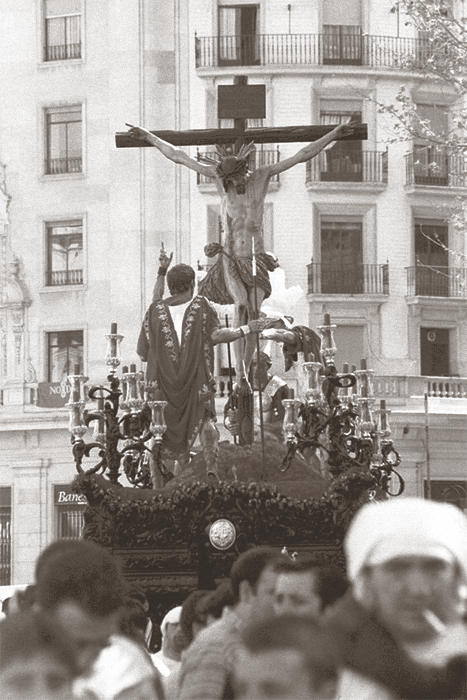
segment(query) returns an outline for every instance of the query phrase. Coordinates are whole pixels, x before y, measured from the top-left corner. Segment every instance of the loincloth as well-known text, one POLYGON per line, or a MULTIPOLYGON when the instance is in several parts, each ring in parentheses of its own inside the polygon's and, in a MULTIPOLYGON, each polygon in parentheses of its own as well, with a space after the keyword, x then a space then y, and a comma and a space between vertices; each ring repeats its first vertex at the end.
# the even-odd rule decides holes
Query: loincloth
MULTIPOLYGON (((206 297, 211 301, 224 305, 235 303, 226 285, 222 260, 219 255, 218 259, 210 269, 205 277, 199 284, 199 294, 206 297)), ((247 290, 253 289, 254 285, 253 279, 252 260, 248 258, 240 258, 235 256, 231 256, 228 261, 229 269, 230 274, 235 278, 239 279, 247 290)), ((256 256, 256 275, 257 287, 263 291, 265 299, 269 297, 271 293, 271 286, 268 269, 272 269, 270 259, 266 253, 261 253, 256 256)))

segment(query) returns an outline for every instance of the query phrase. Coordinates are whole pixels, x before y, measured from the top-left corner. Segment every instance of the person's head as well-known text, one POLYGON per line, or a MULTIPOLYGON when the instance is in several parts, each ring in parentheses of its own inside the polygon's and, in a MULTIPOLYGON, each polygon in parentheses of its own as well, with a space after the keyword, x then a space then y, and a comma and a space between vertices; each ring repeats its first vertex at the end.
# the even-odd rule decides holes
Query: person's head
POLYGON ((234 563, 231 570, 231 583, 234 602, 239 604, 238 611, 247 619, 259 619, 272 615, 275 586, 277 574, 276 565, 286 557, 273 548, 265 547, 256 547, 242 553, 234 563))
POLYGON ((252 360, 253 381, 256 388, 259 384, 263 388, 267 383, 269 378, 268 373, 272 365, 271 358, 267 353, 260 351, 259 355, 255 353, 252 360))
POLYGON ((171 295, 179 294, 189 292, 193 295, 195 287, 195 270, 190 266, 182 263, 176 265, 170 269, 167 274, 167 285, 171 295))
POLYGON ((51 544, 52 553, 45 550, 36 566, 36 598, 38 607, 68 633, 76 647, 80 666, 83 674, 89 672, 100 651, 108 644, 109 638, 117 629, 121 610, 124 600, 124 583, 115 560, 107 550, 95 544, 84 541, 78 541, 71 547, 55 547, 51 544))
POLYGON ((299 561, 289 560, 281 564, 278 568, 274 599, 274 611, 276 615, 292 614, 297 615, 310 615, 315 616, 319 615, 322 609, 322 601, 317 589, 317 581, 320 567, 314 558, 308 557, 299 561))
POLYGON ((210 592, 201 600, 199 602, 197 607, 200 615, 204 616, 208 624, 221 617, 225 607, 230 607, 235 604, 235 600, 230 579, 228 579, 221 582, 215 590, 210 592))
POLYGON ((180 660, 180 656, 185 646, 185 641, 184 637, 181 633, 180 619, 182 607, 178 606, 169 611, 164 617, 161 623, 162 649, 164 655, 175 660, 180 660))
POLYGON ((206 616, 201 613, 199 609, 200 602, 211 592, 203 590, 196 590, 191 593, 184 601, 182 605, 182 610, 180 616, 180 628, 186 642, 186 646, 189 646, 200 630, 207 626, 206 616))
POLYGON ((368 504, 358 511, 349 529, 345 543, 348 574, 356 597, 364 607, 373 612, 398 641, 405 642, 429 640, 436 637, 446 626, 460 621, 463 614, 461 591, 467 577, 467 518, 453 505, 413 498, 385 502, 377 505, 368 504))
POLYGON ((78 674, 78 666, 71 641, 61 628, 39 612, 27 610, 11 614, 0 623, 0 697, 5 700, 72 700, 72 681, 78 674))
POLYGON ((235 668, 235 697, 241 700, 326 700, 336 697, 338 666, 337 655, 325 633, 318 623, 311 618, 287 615, 282 617, 264 620, 247 627, 243 634, 243 647, 240 651, 235 668))

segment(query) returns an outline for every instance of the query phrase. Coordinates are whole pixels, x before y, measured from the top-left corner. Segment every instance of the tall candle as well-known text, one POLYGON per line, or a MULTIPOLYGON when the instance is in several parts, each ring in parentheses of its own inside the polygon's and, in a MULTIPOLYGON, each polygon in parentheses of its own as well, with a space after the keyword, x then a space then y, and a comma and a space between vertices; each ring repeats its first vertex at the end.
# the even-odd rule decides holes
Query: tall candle
POLYGON ((324 325, 327 326, 331 325, 330 315, 329 313, 325 313, 324 316, 324 325))
POLYGON ((136 373, 136 364, 130 364, 130 373, 136 373))
POLYGON ((362 370, 366 370, 367 368, 367 360, 364 358, 362 358, 360 364, 360 369, 362 370))
POLYGON ((76 375, 80 375, 80 366, 79 364, 75 364, 74 367, 74 374, 76 375))
MULTIPOLYGON (((111 336, 110 341, 110 351, 111 357, 116 357, 117 353, 117 339, 111 336)), ((111 323, 111 332, 110 330, 111 335, 116 335, 117 333, 117 324, 115 323, 111 323)))
POLYGON ((381 421, 381 429, 386 431, 387 427, 387 420, 386 407, 386 403, 385 399, 381 399, 380 401, 381 421))

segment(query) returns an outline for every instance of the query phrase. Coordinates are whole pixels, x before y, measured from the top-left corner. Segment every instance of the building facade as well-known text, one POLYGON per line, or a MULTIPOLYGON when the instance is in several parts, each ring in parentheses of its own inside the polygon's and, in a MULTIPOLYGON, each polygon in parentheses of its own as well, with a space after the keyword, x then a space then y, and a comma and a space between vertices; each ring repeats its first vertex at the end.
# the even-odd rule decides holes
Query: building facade
MULTIPOLYGON (((92 385, 106 380, 106 335, 117 321, 125 364, 138 363, 136 343, 143 314, 151 299, 161 242, 176 260, 205 268, 204 245, 219 240, 219 200, 213 185, 165 159, 154 149, 116 149, 114 135, 128 122, 152 129, 190 129, 232 126, 217 116, 217 88, 241 76, 266 87, 266 118, 249 126, 284 126, 338 123, 352 119, 368 124, 368 141, 340 143, 307 163, 285 172, 269 184, 264 221, 265 246, 278 256, 283 272, 277 279, 286 289, 271 300, 280 312, 285 298, 297 321, 316 327, 328 312, 336 326, 337 364, 358 365, 363 357, 375 371, 375 394, 388 400, 408 494, 423 494, 429 452, 434 496, 454 500, 466 508, 465 417, 467 390, 467 303, 463 233, 447 222, 446 209, 466 193, 465 166, 458 158, 416 142, 391 143, 393 127, 378 105, 394 102, 402 82, 436 132, 449 128, 457 109, 456 96, 449 86, 424 77, 420 71, 430 49, 426 39, 418 36, 387 0, 298 0, 292 6, 269 0, 259 2, 118 0, 4 0, 0 13, 6 34, 1 46, 0 176, 0 516, 3 583, 30 582, 37 553, 54 538, 76 536, 82 504, 74 502, 68 487, 74 474, 68 431, 66 376, 78 365, 92 385), (424 393, 428 393, 428 433, 424 408, 424 393)), ((289 143, 258 147, 251 167, 291 156, 301 144, 289 143)), ((219 379, 225 383, 225 357, 219 353, 219 379)), ((273 349, 275 371, 281 372, 279 351, 273 349)), ((190 147, 191 155, 210 149, 190 147)))

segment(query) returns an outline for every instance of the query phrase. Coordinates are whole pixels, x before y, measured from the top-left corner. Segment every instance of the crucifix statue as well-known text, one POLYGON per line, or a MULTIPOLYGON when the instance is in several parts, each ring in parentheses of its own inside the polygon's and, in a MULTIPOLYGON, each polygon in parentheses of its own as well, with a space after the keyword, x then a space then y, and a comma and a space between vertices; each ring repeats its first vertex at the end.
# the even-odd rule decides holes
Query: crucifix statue
POLYGON ((264 202, 271 178, 318 155, 323 149, 334 141, 342 139, 366 139, 366 125, 350 123, 334 127, 323 126, 246 129, 246 118, 265 118, 265 85, 248 85, 245 76, 237 76, 234 86, 219 86, 218 118, 234 118, 235 129, 198 130, 182 132, 151 132, 142 127, 129 124, 129 132, 117 134, 117 147, 154 146, 167 158, 213 180, 221 200, 222 244, 212 244, 205 249, 208 256, 219 255, 218 259, 200 286, 200 293, 212 301, 223 304, 235 303, 235 326, 244 329, 245 337, 236 343, 236 368, 237 382, 247 381, 248 370, 255 350, 254 336, 250 335, 247 323, 258 315, 263 301, 271 292, 269 274, 278 264, 274 256, 264 250, 263 229, 264 202), (249 167, 250 157, 256 143, 276 143, 277 142, 311 141, 293 156, 269 165, 263 165, 252 171, 249 167), (216 145, 215 157, 192 158, 177 146, 184 145, 209 145, 216 145), (256 287, 256 306, 254 297, 256 287))

